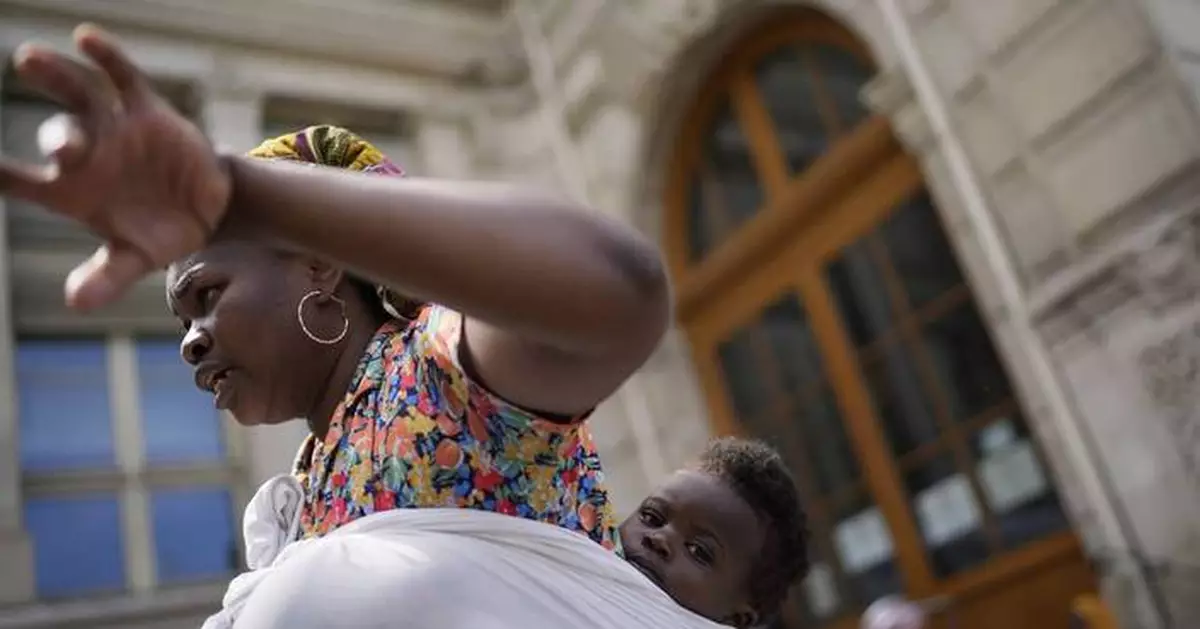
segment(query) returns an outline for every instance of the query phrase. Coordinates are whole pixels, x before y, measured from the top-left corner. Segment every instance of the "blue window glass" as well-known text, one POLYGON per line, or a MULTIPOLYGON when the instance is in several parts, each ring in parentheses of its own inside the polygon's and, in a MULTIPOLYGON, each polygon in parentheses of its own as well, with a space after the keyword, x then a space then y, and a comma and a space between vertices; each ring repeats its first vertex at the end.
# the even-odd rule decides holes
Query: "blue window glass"
POLYGON ((87 469, 110 469, 115 467, 113 424, 110 404, 106 344, 102 339, 20 339, 17 344, 15 357, 21 469, 26 472, 44 472, 87 469))
POLYGON ((125 568, 119 502, 115 493, 31 498, 25 502, 25 524, 33 540, 37 591, 40 598, 59 598, 118 591, 125 588, 125 568))
POLYGON ((139 398, 147 463, 151 465, 181 463, 216 462, 224 459, 224 446, 220 413, 215 409, 211 395, 195 388, 192 368, 181 360, 178 340, 164 339, 143 339, 138 341, 136 353, 139 373, 139 398))
POLYGON ((234 524, 230 494, 219 487, 157 489, 151 496, 151 511, 156 550, 157 572, 160 583, 165 584, 218 579, 226 577, 238 568, 238 550, 234 536, 234 524))

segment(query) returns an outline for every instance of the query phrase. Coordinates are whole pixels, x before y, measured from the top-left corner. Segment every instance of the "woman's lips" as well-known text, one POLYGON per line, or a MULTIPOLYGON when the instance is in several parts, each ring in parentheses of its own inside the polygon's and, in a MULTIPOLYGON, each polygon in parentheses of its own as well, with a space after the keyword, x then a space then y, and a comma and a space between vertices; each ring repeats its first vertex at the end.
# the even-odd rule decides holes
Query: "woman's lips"
POLYGON ((230 409, 233 403, 235 395, 235 389, 231 380, 231 372, 227 370, 215 376, 212 382, 212 390, 214 397, 214 406, 219 410, 226 410, 230 409))

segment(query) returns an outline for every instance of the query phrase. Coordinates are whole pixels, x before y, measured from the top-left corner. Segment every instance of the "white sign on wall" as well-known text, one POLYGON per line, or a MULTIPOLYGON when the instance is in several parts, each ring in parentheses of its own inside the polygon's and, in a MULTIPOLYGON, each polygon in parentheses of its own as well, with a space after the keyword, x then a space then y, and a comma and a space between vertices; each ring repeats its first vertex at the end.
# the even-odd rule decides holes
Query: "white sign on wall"
POLYGON ((915 502, 915 510, 924 537, 931 546, 939 546, 959 538, 979 526, 981 519, 980 510, 973 497, 968 479, 963 474, 955 474, 937 483, 917 495, 915 502))
POLYGON ((893 545, 891 536, 885 521, 878 508, 872 507, 841 521, 834 530, 834 539, 836 548, 845 570, 848 574, 856 574, 864 572, 875 566, 888 560, 893 556, 893 545))

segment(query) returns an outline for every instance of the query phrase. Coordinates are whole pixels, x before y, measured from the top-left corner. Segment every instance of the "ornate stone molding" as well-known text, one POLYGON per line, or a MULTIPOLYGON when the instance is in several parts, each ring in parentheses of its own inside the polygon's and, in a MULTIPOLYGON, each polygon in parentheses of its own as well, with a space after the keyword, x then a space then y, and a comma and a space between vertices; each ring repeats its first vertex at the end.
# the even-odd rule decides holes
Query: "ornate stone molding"
POLYGON ((915 91, 907 74, 899 66, 882 71, 863 87, 860 97, 872 111, 888 118, 903 144, 917 155, 926 155, 936 147, 936 138, 926 112, 917 101, 915 91))
POLYGON ((1049 344, 1055 345, 1075 336, 1101 334, 1102 322, 1119 309, 1133 306, 1146 316, 1160 317, 1196 302, 1200 297, 1200 209, 1181 213, 1170 213, 1136 230, 1089 261, 1081 262, 1050 279, 1031 296, 1031 313, 1040 332, 1049 344))
POLYGON ((1130 283, 1136 287, 1146 306, 1157 313, 1187 303, 1195 303, 1200 296, 1200 213, 1193 213, 1164 227, 1157 236, 1125 256, 1119 268, 1130 283))
POLYGON ((915 91, 907 75, 898 66, 880 72, 862 88, 861 98, 872 111, 887 116, 892 115, 915 100, 915 91))
POLYGON ((1139 352, 1137 360, 1146 391, 1166 423, 1166 428, 1181 459, 1186 474, 1193 483, 1200 485, 1200 321, 1196 321, 1139 352))
POLYGON ((454 77, 480 72, 499 83, 523 77, 524 61, 511 44, 503 19, 426 4, 411 3, 260 0, 245 2, 238 0, 211 0, 203 3, 157 0, 0 0, 0 7, 30 15, 51 15, 69 20, 92 20, 107 24, 129 26, 328 58, 350 60, 362 65, 454 77))

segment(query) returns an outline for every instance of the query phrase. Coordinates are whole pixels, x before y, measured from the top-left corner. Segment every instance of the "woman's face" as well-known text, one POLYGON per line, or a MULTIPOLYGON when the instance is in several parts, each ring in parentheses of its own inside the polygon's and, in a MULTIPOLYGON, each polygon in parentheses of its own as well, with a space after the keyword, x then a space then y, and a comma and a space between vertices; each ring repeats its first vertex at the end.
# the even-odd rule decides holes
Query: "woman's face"
MULTIPOLYGON (((246 242, 217 242, 206 249, 170 267, 167 273, 167 296, 169 305, 184 327, 181 358, 195 368, 196 386, 213 394, 216 407, 230 411, 241 424, 272 424, 306 416, 318 402, 337 352, 304 336, 297 319, 297 307, 304 295, 317 288, 310 267, 300 258, 281 255, 266 248, 246 242)), ((306 303, 305 319, 311 331, 325 338, 335 337, 343 325, 340 308, 320 306, 315 298, 306 303)))

